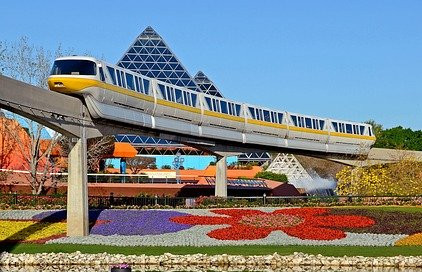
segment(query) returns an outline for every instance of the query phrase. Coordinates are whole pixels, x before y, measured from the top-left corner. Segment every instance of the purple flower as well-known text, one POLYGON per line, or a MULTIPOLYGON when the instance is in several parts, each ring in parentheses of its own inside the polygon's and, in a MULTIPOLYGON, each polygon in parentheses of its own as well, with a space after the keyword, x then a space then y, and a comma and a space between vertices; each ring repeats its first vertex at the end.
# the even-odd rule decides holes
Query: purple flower
MULTIPOLYGON (((149 210, 100 210, 96 211, 90 211, 89 217, 91 222, 95 223, 91 229, 89 234, 95 234, 108 236, 109 235, 155 235, 167 233, 171 233, 190 228, 191 225, 176 223, 170 221, 170 218, 187 215, 186 213, 171 211, 149 210)), ((44 212, 32 217, 37 220, 48 221, 61 221, 66 219, 66 215, 65 211, 59 211, 55 212, 44 212)))

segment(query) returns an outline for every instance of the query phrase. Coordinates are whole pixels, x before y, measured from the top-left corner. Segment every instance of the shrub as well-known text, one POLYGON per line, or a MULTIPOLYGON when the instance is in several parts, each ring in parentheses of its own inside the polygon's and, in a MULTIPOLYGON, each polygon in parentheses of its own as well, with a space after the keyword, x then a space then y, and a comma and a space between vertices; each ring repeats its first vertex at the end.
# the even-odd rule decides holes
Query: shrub
POLYGON ((9 175, 9 173, 7 172, 2 172, 4 171, 0 172, 0 181, 6 181, 9 175))
POLYGON ((288 180, 287 176, 283 174, 279 174, 266 171, 261 171, 263 172, 258 172, 255 176, 255 178, 259 178, 276 181, 283 182, 288 182, 288 180))
POLYGON ((343 168, 336 176, 338 180, 337 189, 337 194, 342 195, 381 196, 409 196, 422 195, 422 163, 413 160, 403 159, 397 163, 382 165, 378 165, 367 167, 358 167, 354 168, 348 167, 343 168))
POLYGON ((171 166, 169 165, 162 165, 161 169, 171 169, 171 166))

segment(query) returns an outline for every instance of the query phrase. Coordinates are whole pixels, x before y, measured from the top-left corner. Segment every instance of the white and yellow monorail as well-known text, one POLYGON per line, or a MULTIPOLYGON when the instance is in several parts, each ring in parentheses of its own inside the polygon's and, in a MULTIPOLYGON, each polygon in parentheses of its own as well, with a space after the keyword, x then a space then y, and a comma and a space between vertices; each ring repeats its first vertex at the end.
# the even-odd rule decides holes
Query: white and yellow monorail
POLYGON ((91 115, 95 118, 103 118, 164 131, 213 139, 267 146, 333 153, 354 154, 367 154, 375 139, 371 126, 367 124, 323 118, 276 110, 234 101, 197 92, 150 78, 123 68, 88 57, 73 56, 69 57, 58 58, 54 63, 48 83, 51 90, 69 94, 83 95, 91 115))

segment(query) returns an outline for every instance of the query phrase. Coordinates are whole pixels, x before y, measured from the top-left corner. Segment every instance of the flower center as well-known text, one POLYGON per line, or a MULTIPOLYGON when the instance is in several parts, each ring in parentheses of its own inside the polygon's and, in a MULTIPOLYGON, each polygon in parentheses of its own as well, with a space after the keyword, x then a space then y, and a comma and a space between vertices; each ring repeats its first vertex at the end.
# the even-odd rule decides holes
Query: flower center
POLYGON ((249 215, 243 216, 239 223, 242 224, 251 226, 256 227, 267 228, 271 228, 290 227, 298 225, 304 221, 302 218, 294 215, 276 214, 261 214, 259 215, 249 215))

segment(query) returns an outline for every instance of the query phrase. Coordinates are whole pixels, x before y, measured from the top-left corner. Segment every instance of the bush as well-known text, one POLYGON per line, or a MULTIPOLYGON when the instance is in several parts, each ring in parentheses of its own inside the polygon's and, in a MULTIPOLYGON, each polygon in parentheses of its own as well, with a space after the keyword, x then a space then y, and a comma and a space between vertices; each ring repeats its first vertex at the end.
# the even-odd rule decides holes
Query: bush
POLYGON ((171 169, 171 166, 169 165, 162 165, 161 169, 171 169))
POLYGON ((337 194, 342 195, 378 196, 409 196, 422 195, 422 163, 416 161, 414 160, 404 159, 396 163, 381 165, 376 165, 368 167, 358 167, 354 168, 348 167, 343 168, 336 176, 338 180, 337 189, 337 194))
POLYGON ((9 173, 7 172, 2 172, 4 171, 0 172, 0 181, 6 181, 9 175, 9 173))
POLYGON ((263 172, 258 172, 255 176, 255 178, 258 178, 270 180, 282 182, 288 182, 288 179, 286 175, 284 174, 279 174, 266 171, 261 171, 263 172))

